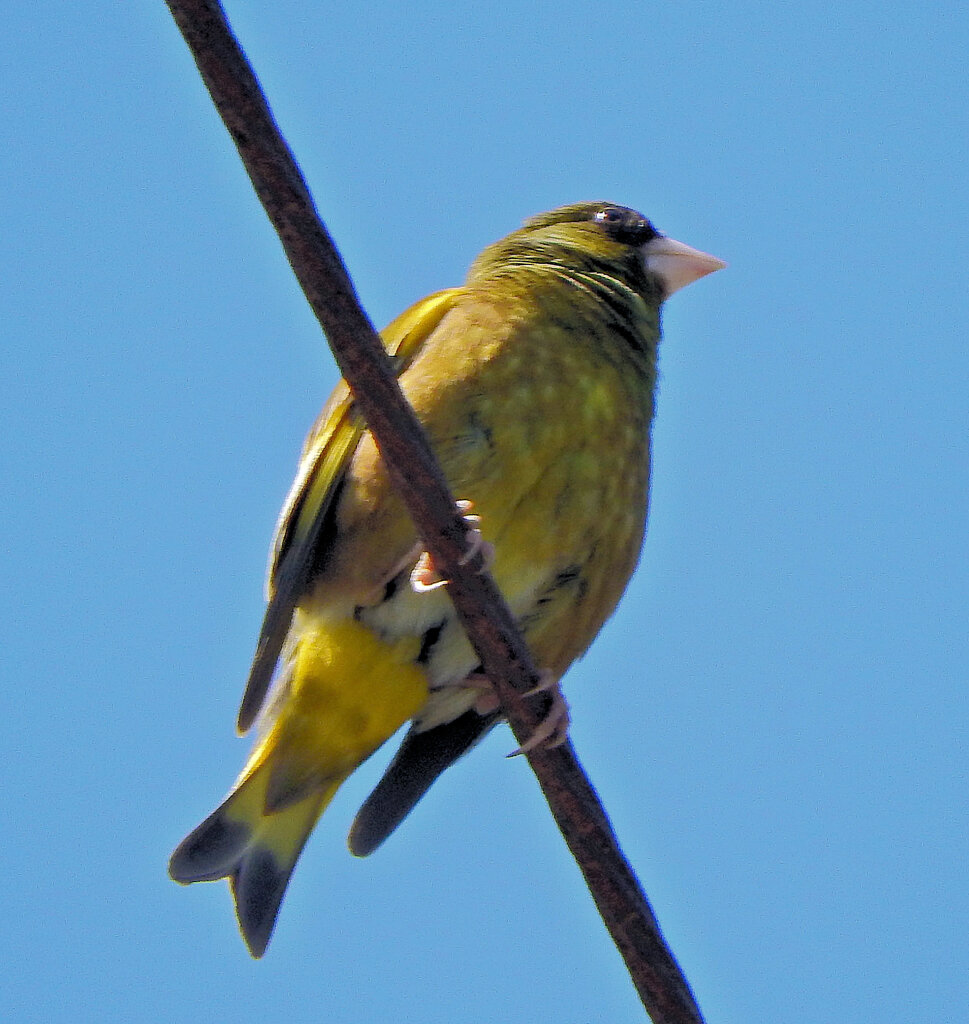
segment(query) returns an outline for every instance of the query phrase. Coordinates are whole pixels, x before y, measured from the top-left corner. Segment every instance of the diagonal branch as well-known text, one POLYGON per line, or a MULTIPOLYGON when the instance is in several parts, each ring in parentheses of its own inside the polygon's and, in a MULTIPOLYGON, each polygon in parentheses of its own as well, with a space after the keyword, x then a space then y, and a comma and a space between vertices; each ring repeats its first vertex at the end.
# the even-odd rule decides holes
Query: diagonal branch
MULTIPOLYGON (((317 213, 302 174, 276 126, 263 93, 216 0, 167 0, 168 6, 191 51, 215 105, 235 143, 253 185, 281 241, 288 260, 321 326, 423 541, 441 575, 450 581, 447 589, 520 744, 531 735, 551 705, 547 693, 524 699, 521 694, 537 685, 540 678, 508 608, 490 576, 460 562, 466 550, 466 528, 414 414, 405 401, 377 333, 359 304, 345 267, 317 213)), ((555 749, 527 755, 557 823, 584 876, 610 934, 621 953, 646 1009, 655 1024, 703 1024, 688 984, 665 943, 647 899, 621 851, 598 797, 577 761, 570 742, 555 749)))

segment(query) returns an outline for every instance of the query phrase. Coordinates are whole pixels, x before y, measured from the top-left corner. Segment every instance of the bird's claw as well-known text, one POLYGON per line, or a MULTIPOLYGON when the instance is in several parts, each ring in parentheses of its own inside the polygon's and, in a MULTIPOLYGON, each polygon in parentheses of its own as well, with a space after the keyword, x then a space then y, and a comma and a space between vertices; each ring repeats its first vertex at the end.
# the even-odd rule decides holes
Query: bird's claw
MULTIPOLYGON (((463 566, 480 553, 482 565, 480 571, 487 570, 494 560, 495 553, 493 545, 485 540, 478 526, 481 517, 473 512, 473 501, 461 499, 456 502, 457 507, 468 526, 467 539, 467 550, 458 562, 463 566)), ((447 585, 449 581, 441 577, 435 567, 430 553, 422 549, 410 575, 411 588, 418 593, 426 593, 447 585)))
POLYGON ((549 692, 552 696, 552 705, 548 712, 525 742, 506 756, 511 757, 529 753, 536 750, 548 750, 556 748, 568 740, 568 731, 571 719, 567 702, 561 690, 558 679, 549 670, 543 670, 538 684, 521 695, 525 697, 533 696, 543 692, 549 692))
MULTIPOLYGON (((544 717, 527 740, 518 748, 506 756, 513 757, 539 749, 546 750, 559 746, 567 740, 570 717, 568 705, 562 692, 557 678, 550 670, 543 670, 536 685, 523 693, 522 697, 530 697, 545 692, 551 692, 553 702, 548 714, 544 717)), ((486 675, 478 670, 462 680, 461 687, 479 692, 472 706, 479 715, 487 715, 499 710, 501 706, 496 690, 486 675)))

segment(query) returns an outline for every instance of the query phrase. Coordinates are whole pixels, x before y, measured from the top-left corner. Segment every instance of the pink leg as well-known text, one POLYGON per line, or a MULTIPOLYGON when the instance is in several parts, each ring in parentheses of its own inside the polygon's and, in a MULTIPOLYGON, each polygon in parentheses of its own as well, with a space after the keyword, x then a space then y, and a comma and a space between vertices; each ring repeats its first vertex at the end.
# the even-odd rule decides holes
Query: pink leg
MULTIPOLYGON (((552 707, 523 745, 510 753, 509 757, 527 753, 539 749, 552 749, 567 741, 570 718, 568 706, 557 678, 548 670, 542 672, 540 682, 522 696, 528 697, 543 692, 551 692, 553 700, 552 707)), ((480 691, 473 705, 474 710, 483 715, 500 709, 500 702, 491 681, 481 672, 470 675, 461 681, 460 686, 480 691)))
MULTIPOLYGON (((483 569, 487 569, 494 561, 494 548, 489 542, 485 541, 478 526, 481 517, 472 513, 473 503, 465 498, 455 502, 469 528, 467 535, 468 549, 461 559, 459 564, 466 565, 479 551, 482 557, 483 569)), ((434 566, 433 561, 429 553, 421 548, 419 556, 410 576, 411 588, 418 593, 425 593, 446 585, 449 582, 441 577, 434 566)))
POLYGON ((570 722, 569 708, 561 689, 558 678, 545 669, 541 674, 541 680, 537 685, 522 695, 527 697, 543 692, 551 692, 553 702, 549 711, 535 729, 530 737, 518 748, 510 753, 509 757, 528 753, 535 750, 549 750, 559 746, 567 741, 570 722))

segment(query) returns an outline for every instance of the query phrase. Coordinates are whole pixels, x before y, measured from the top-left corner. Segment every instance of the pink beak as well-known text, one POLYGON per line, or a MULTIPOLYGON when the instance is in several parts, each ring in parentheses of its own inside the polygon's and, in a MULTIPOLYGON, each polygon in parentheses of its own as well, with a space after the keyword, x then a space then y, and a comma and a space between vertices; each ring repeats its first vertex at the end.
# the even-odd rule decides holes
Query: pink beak
POLYGON ((677 291, 704 276, 724 268, 727 264, 720 259, 668 237, 660 236, 642 246, 647 268, 660 277, 664 284, 667 298, 677 291))

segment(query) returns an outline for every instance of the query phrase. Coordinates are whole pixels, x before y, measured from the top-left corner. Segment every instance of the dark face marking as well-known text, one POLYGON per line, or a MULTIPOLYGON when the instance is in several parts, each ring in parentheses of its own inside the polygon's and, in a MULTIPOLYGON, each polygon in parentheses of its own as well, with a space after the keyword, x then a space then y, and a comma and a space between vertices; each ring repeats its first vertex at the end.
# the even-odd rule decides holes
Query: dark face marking
POLYGON ((607 206, 597 211, 592 219, 606 230, 610 236, 625 244, 639 246, 660 235, 648 219, 636 211, 625 207, 607 206))

